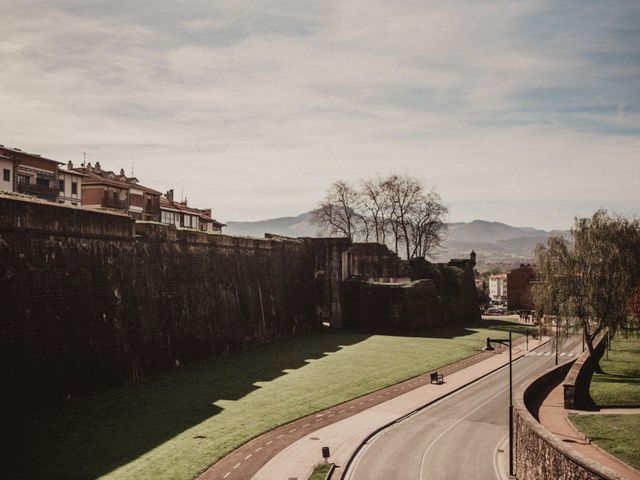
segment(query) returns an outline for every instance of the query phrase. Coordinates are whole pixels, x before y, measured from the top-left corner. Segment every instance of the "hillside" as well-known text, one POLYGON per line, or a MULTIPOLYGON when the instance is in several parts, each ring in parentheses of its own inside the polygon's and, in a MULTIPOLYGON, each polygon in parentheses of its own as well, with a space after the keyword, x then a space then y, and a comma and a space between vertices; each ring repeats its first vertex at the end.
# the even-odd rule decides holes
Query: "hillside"
MULTIPOLYGON (((442 249, 436 254, 435 259, 439 261, 445 261, 451 258, 467 257, 471 250, 476 250, 479 263, 518 263, 524 261, 530 261, 533 257, 533 251, 537 244, 545 242, 550 235, 567 234, 563 231, 556 231, 550 232, 529 227, 515 227, 503 223, 480 220, 476 220, 469 222, 459 222, 449 224, 449 232, 442 249)), ((239 222, 229 221, 224 231, 228 234, 235 235, 263 237, 266 232, 294 237, 313 236, 318 236, 318 227, 312 223, 312 216, 311 211, 294 217, 283 217, 251 222, 239 222)))

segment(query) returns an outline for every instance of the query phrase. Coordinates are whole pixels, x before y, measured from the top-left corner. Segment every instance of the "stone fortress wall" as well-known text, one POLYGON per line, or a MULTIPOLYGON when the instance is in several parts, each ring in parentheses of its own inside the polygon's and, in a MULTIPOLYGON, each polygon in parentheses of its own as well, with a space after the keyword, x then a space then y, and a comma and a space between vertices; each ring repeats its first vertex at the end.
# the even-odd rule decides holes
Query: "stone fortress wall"
POLYGON ((190 362, 205 359, 321 327, 323 321, 332 327, 365 332, 423 330, 428 327, 479 318, 472 268, 465 260, 448 265, 427 265, 427 275, 409 266, 383 245, 352 243, 349 239, 288 238, 269 235, 264 239, 203 234, 156 223, 135 222, 126 216, 0 196, 0 347, 1 381, 0 407, 27 411, 37 407, 44 395, 49 402, 129 382, 190 362), (401 284, 381 283, 411 276, 417 281, 401 284))

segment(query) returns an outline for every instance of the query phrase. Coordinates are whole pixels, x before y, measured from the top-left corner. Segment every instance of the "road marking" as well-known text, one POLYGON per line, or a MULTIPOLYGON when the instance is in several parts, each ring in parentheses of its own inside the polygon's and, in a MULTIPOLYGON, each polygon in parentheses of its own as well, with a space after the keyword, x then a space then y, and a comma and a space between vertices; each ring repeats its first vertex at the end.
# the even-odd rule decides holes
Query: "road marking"
POLYGON ((318 419, 314 421, 316 422, 316 423, 321 421, 323 419, 318 419))
POLYGON ((355 408, 355 405, 353 405, 348 408, 351 409, 355 408))
POLYGON ((241 464, 241 462, 237 463, 233 468, 233 469, 237 469, 241 464))
POLYGON ((223 478, 227 478, 230 474, 231 473, 230 471, 226 473, 223 477, 223 478))
MULTIPOLYGON (((499 391, 491 397, 486 401, 464 416, 459 419, 442 432, 432 441, 424 452, 421 460, 420 467, 420 474, 419 478, 425 478, 424 471, 424 464, 428 453, 436 442, 452 429, 456 427, 457 425, 489 403, 509 389, 509 387, 505 387, 499 391)), ((540 365, 537 365, 532 368, 527 370, 527 372, 525 376, 534 371, 540 365)))
POLYGON ((285 436, 286 435, 282 434, 278 436, 277 435, 276 439, 279 439, 285 436))
POLYGON ((342 414, 343 413, 345 412, 344 408, 342 411, 341 409, 338 413, 342 414))
POLYGON ((296 428, 289 430, 289 433, 292 433, 296 431, 298 429, 296 428))
POLYGON ((311 424, 307 423, 303 425, 302 428, 304 428, 310 425, 311 424))
POLYGON ((272 440, 268 441, 265 445, 265 446, 270 444, 274 441, 272 440))
POLYGON ((256 453, 262 450, 263 447, 260 447, 255 450, 256 453))
POLYGON ((248 454, 244 459, 245 460, 247 460, 252 457, 252 454, 248 454))
POLYGON ((330 417, 334 416, 333 412, 332 414, 329 414, 328 417, 330 417))

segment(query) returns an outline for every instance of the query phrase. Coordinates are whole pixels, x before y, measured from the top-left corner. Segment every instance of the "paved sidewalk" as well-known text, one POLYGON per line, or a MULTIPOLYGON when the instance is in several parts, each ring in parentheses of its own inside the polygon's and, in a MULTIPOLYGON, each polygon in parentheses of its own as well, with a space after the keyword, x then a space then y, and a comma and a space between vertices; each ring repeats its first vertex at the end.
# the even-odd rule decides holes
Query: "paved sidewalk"
MULTIPOLYGON (((433 385, 422 379, 409 391, 402 391, 400 384, 390 388, 400 390, 400 395, 389 399, 333 424, 312 432, 308 432, 276 455, 253 476, 253 480, 306 480, 310 474, 314 465, 322 461, 321 447, 328 446, 331 450, 331 460, 338 466, 333 478, 339 478, 341 470, 363 440, 375 430, 428 404, 507 364, 509 355, 489 353, 472 365, 445 376, 446 383, 441 385, 433 385)), ((524 341, 514 346, 514 359, 526 354, 524 341)), ((388 392, 384 390, 367 397, 384 400, 388 392)), ((535 348, 546 341, 529 341, 529 349, 535 348)))
POLYGON ((595 414, 633 413, 639 409, 606 409, 601 412, 584 412, 564 408, 564 396, 562 382, 548 395, 539 410, 539 420, 542 425, 561 440, 571 446, 572 449, 610 469, 629 480, 640 480, 640 472, 634 469, 598 448, 592 445, 586 437, 575 429, 568 419, 568 414, 572 413, 583 414, 595 414))
MULTIPOLYGON (((445 383, 441 385, 430 385, 430 378, 428 373, 352 400, 290 423, 266 433, 248 442, 224 457, 198 477, 198 480, 248 480, 289 446, 302 439, 312 442, 310 449, 312 459, 310 464, 304 468, 310 472, 313 465, 321 461, 321 447, 325 445, 316 433, 326 427, 357 415, 377 405, 385 404, 390 400, 427 385, 429 394, 428 398, 419 392, 414 409, 456 388, 452 382, 458 377, 453 375, 463 370, 485 372, 488 368, 482 365, 488 361, 491 369, 508 362, 508 355, 495 354, 505 351, 507 347, 502 347, 494 352, 483 352, 438 369, 445 375, 445 383)), ((522 337, 514 341, 514 359, 523 354, 525 339, 522 337)), ((282 471, 276 472, 272 478, 283 479, 295 478, 297 475, 287 476, 282 471)), ((529 350, 545 342, 529 339, 529 350)), ((485 373, 470 375, 468 371, 461 377, 474 379, 485 373)), ((378 428, 374 426, 367 429, 367 434, 378 428)), ((354 450, 361 440, 357 440, 353 445, 354 450)), ((308 476, 301 475, 298 479, 305 480, 308 476)), ((403 415, 398 413, 395 418, 403 415)))

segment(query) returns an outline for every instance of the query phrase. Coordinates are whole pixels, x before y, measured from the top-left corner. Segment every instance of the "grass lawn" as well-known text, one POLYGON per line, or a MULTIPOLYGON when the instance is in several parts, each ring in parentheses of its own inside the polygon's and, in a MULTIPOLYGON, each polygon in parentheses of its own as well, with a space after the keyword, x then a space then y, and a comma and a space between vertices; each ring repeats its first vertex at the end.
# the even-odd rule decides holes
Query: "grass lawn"
POLYGON ((9 452, 14 464, 3 464, 4 473, 16 469, 9 478, 52 479, 191 479, 227 453, 257 435, 300 417, 409 378, 476 353, 484 346, 483 338, 497 334, 486 327, 502 328, 506 322, 497 320, 484 320, 476 326, 432 330, 423 336, 391 336, 321 332, 294 337, 225 357, 183 367, 146 379, 143 383, 109 390, 86 398, 75 399, 62 406, 54 407, 39 419, 22 422, 8 446, 16 448, 9 452))
POLYGON ((583 433, 601 448, 637 469, 640 469, 640 434, 640 415, 631 414, 617 415, 604 415, 570 415, 570 419, 577 429, 583 433))
POLYGON ((592 379, 590 393, 595 402, 599 405, 640 405, 640 337, 634 335, 624 338, 624 332, 620 332, 614 339, 612 343, 612 348, 609 352, 609 360, 606 360, 606 354, 599 363, 606 374, 595 374, 592 379))
POLYGON ((308 480, 324 480, 331 467, 331 464, 321 464, 315 466, 313 471, 311 475, 308 480))

